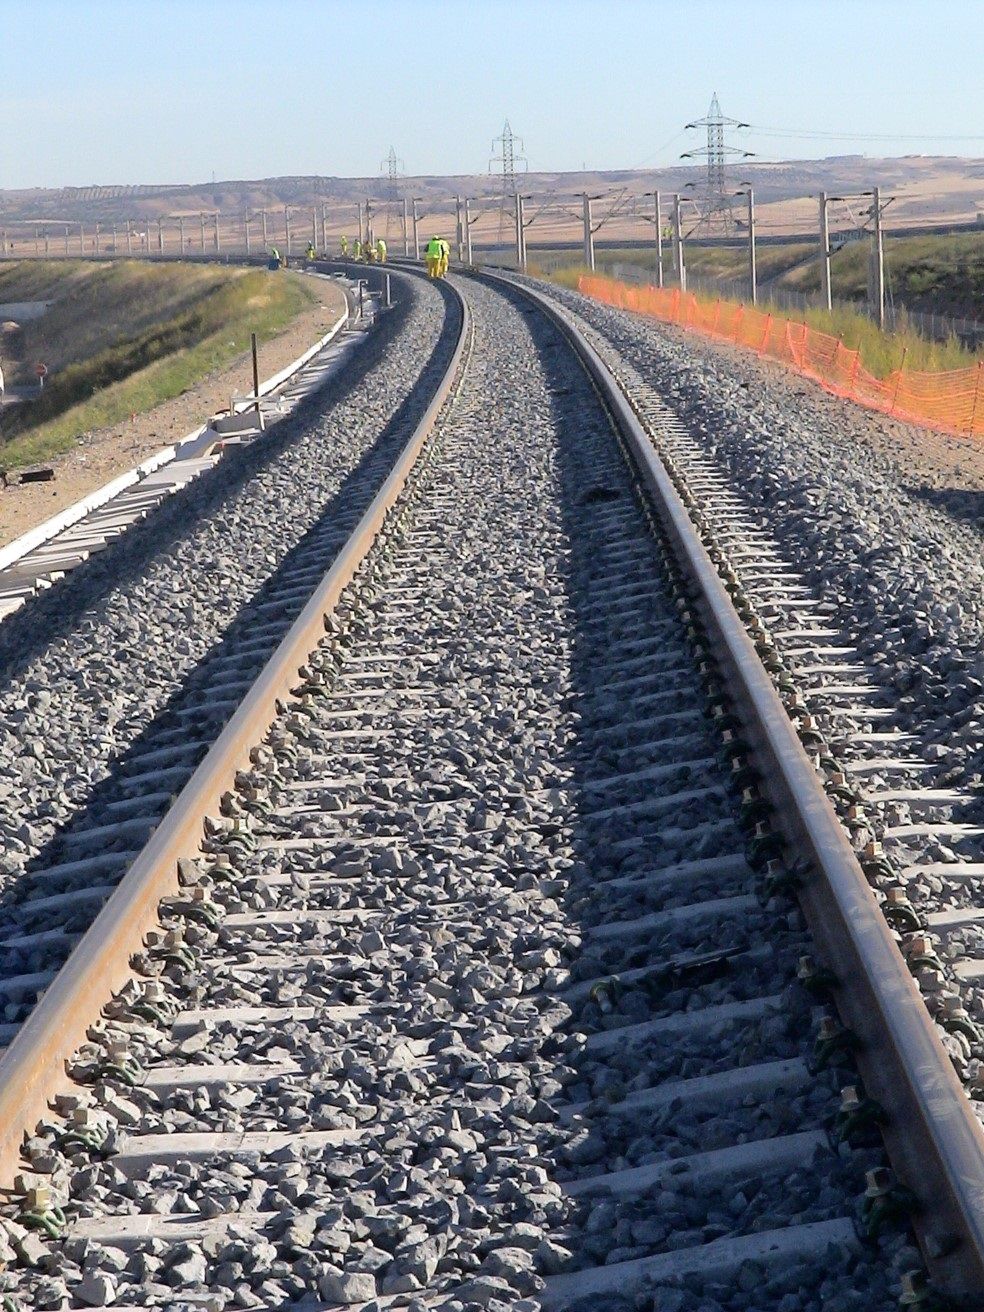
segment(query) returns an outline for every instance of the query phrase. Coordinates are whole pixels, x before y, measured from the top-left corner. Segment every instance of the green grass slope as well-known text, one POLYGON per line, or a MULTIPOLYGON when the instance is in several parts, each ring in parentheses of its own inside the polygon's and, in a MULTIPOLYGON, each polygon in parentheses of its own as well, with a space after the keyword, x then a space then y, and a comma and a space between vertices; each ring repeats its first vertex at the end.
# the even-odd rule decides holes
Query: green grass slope
POLYGON ((79 433, 107 426, 182 393, 212 371, 222 368, 248 348, 250 331, 267 341, 317 300, 300 276, 263 270, 171 264, 27 261, 0 268, 0 302, 51 299, 54 303, 43 318, 24 324, 17 345, 20 367, 4 366, 10 384, 28 380, 35 362, 43 359, 50 371, 41 400, 5 412, 0 463, 7 468, 48 459, 67 449, 79 433))

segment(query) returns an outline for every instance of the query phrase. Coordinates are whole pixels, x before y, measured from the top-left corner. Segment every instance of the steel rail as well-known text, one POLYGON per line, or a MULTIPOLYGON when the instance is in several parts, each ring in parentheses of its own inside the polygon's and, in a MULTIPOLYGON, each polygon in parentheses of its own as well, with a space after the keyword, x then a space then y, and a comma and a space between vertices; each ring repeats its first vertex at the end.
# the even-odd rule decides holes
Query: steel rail
POLYGON ((157 925, 159 903, 178 889, 178 861, 199 856, 205 817, 217 812, 222 795, 233 790, 236 771, 248 766, 249 752, 262 740, 299 677, 299 669, 325 634, 325 621, 366 556, 409 477, 456 382, 471 335, 471 319, 465 299, 451 289, 462 316, 453 355, 434 396, 387 477, 331 567, 225 727, 0 1060, 0 1184, 7 1187, 22 1167, 20 1156, 23 1141, 49 1113, 49 1103, 72 1084, 66 1066, 111 997, 133 976, 130 957, 141 949, 146 933, 157 925))
POLYGON ((748 737, 768 795, 776 810, 774 820, 794 850, 808 854, 815 873, 798 892, 808 926, 835 977, 834 996, 843 1021, 860 1042, 855 1056, 868 1092, 889 1114, 882 1133, 894 1172, 914 1197, 913 1222, 932 1277, 942 1292, 977 1305, 984 1287, 984 1132, 962 1087, 914 979, 883 916, 854 851, 772 681, 668 473, 625 392, 570 315, 550 297, 510 276, 484 272, 476 276, 520 293, 551 320, 575 350, 622 433, 678 559, 699 590, 702 618, 748 737))

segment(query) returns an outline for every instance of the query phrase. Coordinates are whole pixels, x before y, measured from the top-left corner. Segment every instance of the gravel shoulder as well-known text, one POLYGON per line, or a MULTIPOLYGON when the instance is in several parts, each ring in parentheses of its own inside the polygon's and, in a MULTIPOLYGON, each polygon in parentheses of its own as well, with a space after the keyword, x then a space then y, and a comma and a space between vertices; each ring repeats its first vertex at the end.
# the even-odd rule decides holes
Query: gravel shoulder
POLYGON ((895 467, 902 485, 910 487, 921 484, 928 489, 951 489, 956 492, 984 490, 984 444, 979 439, 955 437, 892 419, 829 394, 818 385, 787 370, 778 363, 723 341, 711 341, 669 325, 660 327, 670 339, 688 345, 709 362, 718 357, 719 363, 733 369, 741 382, 786 392, 797 409, 805 399, 811 407, 816 406, 829 422, 848 425, 854 439, 895 467))
MULTIPOLYGON (((0 546, 5 545, 141 462, 161 448, 175 442, 220 409, 228 407, 232 393, 241 394, 251 389, 251 366, 248 353, 243 353, 227 368, 208 375, 194 387, 133 420, 80 436, 74 449, 49 463, 55 468, 54 481, 0 488, 0 546)), ((298 316, 284 333, 260 347, 260 378, 269 377, 284 368, 327 332, 345 307, 342 289, 328 282, 319 282, 321 302, 298 316)))
POLYGON ((753 357, 554 288, 554 292, 611 341, 627 361, 701 441, 753 513, 766 521, 793 565, 837 607, 839 622, 863 650, 878 654, 883 682, 895 687, 901 711, 919 722, 924 740, 957 752, 969 783, 975 783, 984 760, 984 713, 977 702, 984 666, 979 647, 984 630, 984 585, 981 480, 984 458, 974 446, 871 415, 753 357))

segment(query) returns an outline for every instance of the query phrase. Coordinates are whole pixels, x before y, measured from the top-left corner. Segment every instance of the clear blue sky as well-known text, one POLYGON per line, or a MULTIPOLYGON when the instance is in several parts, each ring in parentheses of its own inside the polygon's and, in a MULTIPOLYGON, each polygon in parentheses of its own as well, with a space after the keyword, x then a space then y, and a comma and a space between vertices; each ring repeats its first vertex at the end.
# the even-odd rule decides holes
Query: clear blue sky
POLYGON ((702 115, 716 89, 725 113, 755 124, 742 141, 765 158, 922 153, 984 155, 984 116, 978 114, 984 54, 984 0, 495 0, 46 0, 0 0, 0 188, 240 178, 288 174, 375 175, 392 143, 410 173, 483 173, 505 117, 523 138, 530 169, 614 168, 672 163, 697 137, 680 131, 687 120, 702 115), (868 139, 801 134, 867 134, 868 139))

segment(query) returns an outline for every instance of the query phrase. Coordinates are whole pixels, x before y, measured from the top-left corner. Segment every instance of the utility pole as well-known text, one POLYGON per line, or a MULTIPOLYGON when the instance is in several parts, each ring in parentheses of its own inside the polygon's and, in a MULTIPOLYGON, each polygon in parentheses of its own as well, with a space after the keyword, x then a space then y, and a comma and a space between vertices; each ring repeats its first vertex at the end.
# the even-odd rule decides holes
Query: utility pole
POLYGON ((823 304, 829 313, 832 309, 830 250, 828 215, 827 211, 828 199, 826 192, 821 192, 819 198, 819 228, 823 304))
POLYGON ((407 197, 402 197, 403 223, 403 234, 404 256, 408 258, 410 253, 409 236, 409 203, 407 197))
POLYGON ((419 222, 418 203, 419 198, 412 198, 412 221, 413 243, 413 258, 418 261, 420 260, 420 253, 418 229, 419 222))
POLYGON ((361 201, 357 202, 358 214, 358 241, 361 249, 364 239, 363 205, 361 201))
POLYGON ((182 257, 185 253, 185 242, 184 219, 184 215, 178 217, 179 231, 179 237, 180 253, 182 257))
POLYGON ((262 239, 265 252, 268 247, 268 239, 267 214, 265 210, 261 211, 262 231, 262 239))
POLYGON ((673 198, 674 249, 681 293, 686 291, 686 272, 684 260, 683 240, 681 210, 681 198, 678 192, 673 198))
POLYGON ((463 246, 462 204, 460 195, 455 194, 456 220, 456 242, 457 260, 458 264, 462 264, 464 255, 463 246))
POLYGON ((200 212, 200 245, 202 254, 204 254, 206 249, 205 220, 205 216, 203 212, 200 212))
POLYGON ((470 200, 466 197, 464 200, 464 216, 465 248, 466 262, 468 267, 472 267, 473 263, 473 258, 471 226, 470 200))
POLYGON ((285 213, 285 258, 289 259, 291 252, 291 240, 290 211, 289 206, 285 206, 284 215, 285 213))
POLYGON ((157 222, 158 228, 158 248, 159 254, 164 255, 163 219, 159 218, 157 222))
POLYGON ((217 210, 213 215, 214 225, 214 240, 215 250, 217 253, 220 249, 219 215, 217 210))
POLYGON ((750 298, 752 306, 757 305, 757 277, 756 256, 754 194, 753 189, 750 185, 747 192, 748 212, 747 218, 748 226, 749 248, 749 272, 750 298))
POLYGON ((526 260, 524 214, 523 197, 518 191, 515 196, 516 257, 518 270, 526 272, 526 260))
POLYGON ((126 221, 126 248, 128 257, 132 255, 132 243, 131 222, 128 218, 126 221))
POLYGON ((594 236, 592 226, 592 197, 582 192, 583 239, 584 259, 585 264, 593 273, 596 267, 594 243, 594 236))
POLYGON ((874 264, 875 318, 879 328, 885 330, 885 286, 884 247, 882 217, 882 207, 880 197, 880 189, 876 185, 873 189, 873 203, 874 237, 873 252, 874 264))
POLYGON ((244 224, 245 242, 246 254, 248 258, 251 253, 250 226, 250 215, 248 209, 244 213, 244 224))
POLYGON ((654 219, 656 234, 657 284, 661 290, 664 286, 663 243, 661 194, 657 189, 654 193, 654 219))

